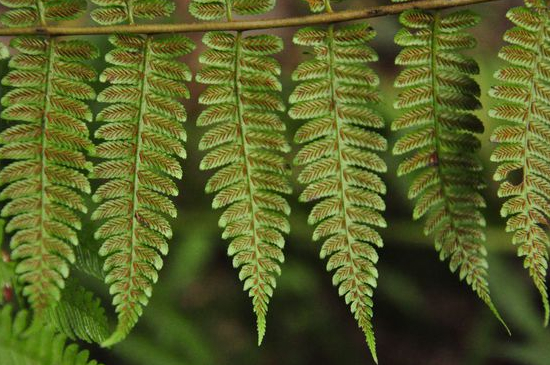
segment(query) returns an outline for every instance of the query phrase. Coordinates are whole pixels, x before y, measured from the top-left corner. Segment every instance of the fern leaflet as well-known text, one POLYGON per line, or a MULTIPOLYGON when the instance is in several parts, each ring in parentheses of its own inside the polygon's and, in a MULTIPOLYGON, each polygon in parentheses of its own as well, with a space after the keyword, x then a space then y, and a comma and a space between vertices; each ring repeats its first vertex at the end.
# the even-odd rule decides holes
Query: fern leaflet
POLYGON ((7 27, 25 27, 39 24, 43 26, 52 21, 68 20, 72 20, 77 18, 85 12, 87 4, 85 0, 0 0, 1 4, 12 9, 3 13, 0 17, 0 21, 7 27))
POLYGON ((105 340, 108 336, 109 329, 106 315, 99 299, 94 296, 92 292, 87 291, 79 282, 73 279, 68 281, 67 285, 62 294, 62 298, 56 307, 48 310, 45 316, 45 322, 56 328, 62 333, 72 340, 80 339, 90 343, 100 343, 105 340))
MULTIPOLYGON (((277 113, 285 110, 280 94, 281 85, 278 79, 281 70, 279 65, 270 55, 280 52, 283 46, 280 38, 270 35, 245 36, 241 33, 211 32, 204 36, 203 41, 210 49, 201 55, 200 60, 204 67, 197 75, 197 81, 209 85, 198 101, 208 106, 198 119, 197 126, 212 126, 203 136, 198 149, 211 151, 203 158, 200 168, 204 170, 220 168, 209 180, 206 187, 207 192, 216 194, 213 203, 213 208, 226 208, 219 221, 219 225, 224 229, 222 237, 232 240, 228 248, 228 255, 233 256, 233 267, 240 268, 239 277, 252 300, 257 319, 258 341, 260 345, 265 334, 267 306, 276 284, 276 275, 280 274, 280 265, 284 260, 282 249, 285 242, 281 233, 289 233, 290 227, 287 218, 290 208, 287 202, 280 194, 290 194, 291 189, 288 179, 289 172, 284 159, 280 154, 290 152, 290 147, 284 136, 285 126, 277 113)), ((258 14, 272 8, 274 1, 192 1, 190 11, 197 17, 203 19, 214 19, 222 16, 221 12, 214 16, 208 12, 210 5, 221 6, 230 21, 232 11, 242 14, 258 14)))
POLYGON ((97 116, 97 121, 104 124, 95 132, 96 138, 106 140, 96 147, 95 155, 106 160, 95 166, 92 177, 109 180, 96 190, 93 196, 94 201, 101 203, 91 216, 93 220, 105 220, 95 233, 96 239, 104 240, 99 254, 106 257, 104 268, 119 320, 116 332, 102 344, 107 347, 123 339, 135 324, 142 311, 142 306, 146 305, 158 276, 157 272, 162 266, 161 254, 165 255, 168 250, 166 239, 172 238, 172 230, 166 216, 176 217, 176 207, 165 195, 178 195, 177 185, 169 178, 182 178, 182 171, 179 163, 175 157, 185 158, 184 142, 186 135, 181 123, 186 120, 185 108, 175 98, 189 97, 189 92, 182 82, 190 80, 191 75, 188 67, 174 59, 193 50, 194 46, 190 39, 177 35, 162 37, 131 35, 112 35, 108 40, 116 47, 106 55, 106 60, 113 65, 104 70, 99 78, 112 84, 98 95, 98 101, 111 104, 103 109, 97 116))
POLYGON ((95 4, 99 6, 90 13, 93 20, 102 25, 109 25, 127 22, 134 25, 136 19, 151 19, 169 16, 174 12, 175 8, 174 2, 170 0, 119 0, 115 1, 105 0, 91 0, 95 4))
POLYGON ((11 199, 2 210, 2 216, 13 216, 6 227, 6 232, 16 232, 11 239, 12 259, 18 262, 16 270, 20 281, 25 283, 24 293, 36 310, 47 308, 59 300, 64 281, 69 272, 69 262, 74 262, 74 254, 72 246, 78 243, 76 231, 81 228, 81 223, 74 211, 86 212, 87 208, 82 197, 78 192, 89 194, 90 188, 87 178, 79 170, 91 169, 90 163, 86 161, 82 151, 91 147, 86 124, 81 120, 90 121, 92 117, 91 111, 84 101, 95 98, 95 92, 87 83, 95 78, 95 71, 83 62, 97 57, 98 50, 87 41, 22 36, 13 39, 10 45, 20 52, 11 59, 9 64, 11 71, 3 78, 2 83, 14 88, 2 97, 2 119, 20 122, 0 133, 0 158, 16 160, 0 171, 0 185, 9 184, 0 195, 0 199, 11 199))
POLYGON ((195 17, 202 20, 215 20, 227 17, 230 21, 232 18, 233 13, 240 15, 254 15, 266 13, 274 8, 276 0, 191 0, 189 7, 190 13, 195 17))
POLYGON ((313 235, 314 240, 325 239, 321 251, 321 258, 328 258, 327 270, 334 270, 333 283, 349 305, 360 327, 364 332, 372 355, 376 362, 375 340, 372 325, 372 298, 378 275, 375 265, 378 259, 375 248, 383 245, 381 237, 373 227, 385 227, 386 223, 380 212, 386 208, 380 195, 386 193, 386 186, 377 174, 386 171, 386 163, 373 151, 384 151, 387 147, 387 142, 375 129, 383 128, 385 120, 371 107, 379 102, 377 75, 365 64, 377 60, 377 54, 367 44, 376 34, 367 23, 338 27, 331 25, 327 28, 303 28, 294 35, 294 42, 299 45, 313 47, 315 58, 301 63, 293 74, 293 80, 301 82, 291 94, 289 116, 294 119, 307 120, 296 132, 295 141, 306 145, 297 154, 294 164, 304 166, 298 178, 299 182, 308 185, 299 197, 302 202, 319 201, 309 214, 308 223, 316 226, 313 235))
POLYGON ((466 281, 501 322, 502 320, 491 300, 487 278, 487 267, 484 229, 486 222, 479 208, 485 207, 485 202, 479 191, 485 186, 481 174, 482 166, 476 155, 481 143, 474 134, 483 132, 483 123, 471 112, 482 107, 477 97, 481 94, 479 86, 470 76, 479 72, 477 63, 459 51, 475 47, 476 41, 472 36, 464 31, 478 23, 479 17, 470 11, 459 11, 446 15, 436 12, 410 10, 401 14, 400 21, 406 28, 399 31, 395 38, 396 43, 404 47, 395 62, 406 67, 396 79, 395 86, 403 90, 394 104, 395 108, 405 111, 392 125, 393 130, 409 130, 394 145, 393 152, 397 155, 414 152, 398 166, 398 175, 415 174, 408 193, 409 199, 416 199, 413 218, 427 217, 424 229, 425 235, 435 235, 435 245, 441 260, 449 259, 451 272, 458 271, 460 278, 466 281))
POLYGON ((548 324, 550 309, 546 284, 546 276, 548 264, 548 246, 550 242, 543 227, 547 226, 550 209, 550 170, 548 166, 550 159, 550 59, 548 52, 550 45, 550 14, 546 1, 526 1, 527 6, 514 8, 509 11, 507 16, 516 26, 505 33, 504 39, 511 44, 503 47, 498 56, 509 64, 496 72, 495 77, 501 84, 492 88, 489 94, 501 103, 489 111, 489 116, 505 122, 494 130, 490 140, 498 144, 492 153, 491 160, 500 164, 494 175, 495 181, 502 181, 511 175, 521 176, 517 184, 507 181, 502 182, 498 195, 509 199, 502 206, 501 215, 508 218, 506 230, 514 233, 512 243, 518 246, 518 256, 525 256, 524 263, 541 295, 545 312, 545 325, 548 324))

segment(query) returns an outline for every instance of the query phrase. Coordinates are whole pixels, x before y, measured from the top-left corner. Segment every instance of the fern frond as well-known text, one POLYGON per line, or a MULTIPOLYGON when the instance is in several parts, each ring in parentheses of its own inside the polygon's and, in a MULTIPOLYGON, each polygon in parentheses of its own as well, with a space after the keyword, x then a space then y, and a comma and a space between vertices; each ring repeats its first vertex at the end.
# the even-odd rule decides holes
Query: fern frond
POLYGON ((95 360, 89 360, 89 355, 88 351, 81 351, 76 344, 67 345, 65 336, 57 333, 51 326, 42 327, 40 322, 36 322, 31 326, 29 326, 29 313, 25 311, 19 311, 12 317, 12 310, 10 306, 6 306, 1 309, 0 316, 0 359, 2 359, 2 365, 26 365, 30 364, 43 365, 99 365, 95 360))
MULTIPOLYGON (((208 106, 197 119, 197 126, 211 127, 202 137, 199 144, 199 150, 209 150, 199 165, 202 170, 218 169, 208 182, 205 189, 207 193, 215 193, 212 208, 226 208, 219 220, 219 226, 223 229, 222 238, 231 240, 228 249, 228 255, 233 257, 233 266, 240 269, 238 278, 244 282, 244 290, 249 291, 257 321, 258 345, 262 342, 266 329, 266 316, 270 299, 276 286, 276 277, 281 274, 280 264, 284 262, 283 248, 286 241, 281 233, 289 233, 290 227, 287 217, 290 213, 290 205, 280 194, 291 194, 291 187, 287 177, 290 173, 283 155, 291 150, 284 134, 286 127, 278 114, 286 109, 280 95, 282 87, 278 77, 281 72, 280 65, 271 55, 281 52, 284 45, 279 37, 271 35, 244 36, 241 31, 234 34, 226 32, 208 32, 202 39, 208 49, 199 57, 203 67, 196 76, 196 80, 208 86, 199 98, 199 102, 208 106)), ((275 6, 275 0, 192 0, 189 7, 190 12, 199 19, 210 20, 226 17, 230 22, 234 13, 238 15, 254 15, 269 11, 275 6)))
POLYGON ((201 163, 201 169, 206 170, 220 168, 209 180, 206 187, 207 193, 216 193, 213 203, 213 208, 226 208, 218 223, 224 230, 222 237, 231 240, 227 253, 233 257, 234 268, 240 268, 239 277, 251 297, 257 318, 259 343, 264 336, 267 306, 276 284, 276 275, 280 274, 280 264, 284 259, 283 253, 284 239, 281 233, 288 233, 290 228, 286 216, 291 212, 287 201, 279 195, 291 192, 285 160, 280 154, 289 152, 290 147, 283 135, 285 126, 277 113, 285 109, 280 97, 281 85, 277 78, 279 67, 269 55, 281 51, 282 43, 278 37, 262 35, 244 37, 240 32, 236 35, 220 32, 210 32, 204 36, 203 41, 210 49, 200 57, 204 68, 196 75, 199 82, 209 85, 198 101, 208 106, 199 117, 197 125, 211 127, 203 136, 199 144, 200 150, 210 150, 201 163))
POLYGON ((152 19, 169 16, 175 11, 175 5, 173 1, 169 0, 119 0, 115 1, 109 0, 93 0, 91 1, 99 7, 91 11, 91 16, 93 20, 102 25, 110 25, 123 23, 127 22, 134 25, 136 19, 152 19))
POLYGON ((416 199, 413 219, 426 218, 424 229, 425 235, 434 235, 436 248, 439 252, 441 260, 449 259, 451 272, 458 271, 460 279, 464 279, 493 312, 498 319, 502 321, 491 300, 487 278, 487 267, 484 229, 486 222, 479 208, 485 207, 485 202, 479 191, 485 186, 481 174, 482 167, 477 155, 481 143, 474 134, 483 132, 483 123, 471 112, 481 107, 478 97, 480 93, 479 86, 470 76, 479 72, 476 61, 463 55, 460 50, 473 48, 477 41, 466 30, 479 22, 479 17, 468 10, 446 14, 411 9, 401 14, 400 21, 406 27, 395 36, 396 43, 404 48, 396 59, 396 63, 406 67, 395 80, 395 86, 403 89, 394 104, 395 108, 403 110, 403 114, 392 123, 392 130, 408 130, 394 145, 393 153, 397 155, 413 153, 398 166, 398 175, 414 174, 408 195, 410 199, 416 199))
POLYGON ((293 80, 300 82, 290 96, 291 107, 289 111, 290 118, 307 121, 296 132, 295 141, 304 145, 295 158, 295 164, 304 167, 298 178, 299 182, 307 186, 300 196, 302 202, 318 201, 309 215, 308 223, 316 226, 313 235, 314 240, 324 239, 320 256, 328 259, 327 270, 334 271, 333 284, 338 286, 338 293, 344 297, 365 335, 372 356, 376 360, 375 340, 372 324, 373 291, 376 287, 378 274, 376 267, 378 255, 375 249, 382 247, 383 242, 375 227, 386 227, 386 222, 380 213, 385 210, 385 204, 381 197, 386 191, 386 186, 377 174, 386 172, 386 164, 376 153, 387 149, 387 140, 376 131, 384 127, 384 120, 373 108, 379 101, 378 76, 365 64, 377 60, 377 53, 367 45, 375 36, 375 31, 366 23, 337 27, 300 29, 294 36, 294 43, 313 48, 314 59, 303 62, 293 73, 293 80))
POLYGON ((65 289, 63 290, 61 299, 57 306, 47 310, 45 317, 45 322, 54 327, 71 339, 74 340, 80 339, 89 342, 101 343, 108 337, 109 331, 107 319, 99 298, 95 297, 92 292, 88 291, 75 280, 69 280, 65 289))
POLYGON ((189 7, 190 13, 195 17, 202 20, 214 20, 227 17, 226 16, 231 17, 232 12, 238 15, 254 15, 266 13, 274 8, 276 0, 191 0, 189 7))
POLYGON ((86 229, 79 235, 80 241, 75 250, 75 255, 76 259, 75 266, 77 270, 103 282, 105 279, 105 273, 103 270, 103 259, 98 253, 101 243, 94 239, 95 230, 99 227, 100 222, 85 221, 86 229))
POLYGON ((2 210, 2 216, 11 218, 6 227, 6 232, 14 233, 10 243, 12 260, 17 262, 16 272, 19 280, 24 284, 23 293, 27 296, 34 309, 40 311, 53 305, 60 297, 60 292, 69 273, 69 264, 75 261, 73 248, 78 242, 76 231, 81 228, 80 220, 75 211, 85 213, 87 209, 81 194, 90 194, 90 185, 82 171, 92 168, 82 152, 92 147, 85 121, 90 121, 92 117, 91 111, 84 101, 95 97, 94 91, 82 78, 82 69, 89 77, 86 81, 94 77, 96 72, 84 62, 98 56, 98 50, 88 42, 77 40, 60 40, 52 38, 22 36, 13 39, 10 45, 20 52, 9 61, 10 71, 2 80, 2 84, 12 88, 1 100, 4 109, 1 115, 4 120, 18 122, 0 133, 0 159, 14 160, 0 172, 0 185, 7 185, 0 195, 0 199, 9 201, 2 210), (67 66, 62 72, 58 69, 63 65, 67 66))
POLYGON ((549 324, 550 308, 546 284, 546 278, 548 263, 548 246, 550 242, 544 228, 548 226, 550 207, 550 171, 547 166, 550 161, 550 94, 550 56, 547 51, 550 44, 550 13, 545 1, 530 1, 527 6, 512 8, 506 15, 516 26, 505 33, 504 38, 510 45, 504 46, 498 55, 509 64, 496 72, 494 77, 501 83, 490 90, 490 95, 500 103, 489 111, 489 115, 503 123, 492 132, 491 141, 497 143, 491 159, 500 163, 494 176, 495 181, 503 181, 497 195, 508 199, 502 206, 501 215, 508 218, 506 231, 513 233, 512 243, 518 246, 518 256, 524 256, 524 267, 528 269, 536 287, 541 295, 545 313, 545 325, 549 324), (519 181, 514 178, 515 183, 504 181, 511 175, 521 177, 519 181))
POLYGON ((105 257, 104 269, 118 317, 117 329, 102 345, 109 346, 124 338, 137 321, 150 296, 163 262, 161 256, 166 254, 169 248, 166 239, 172 238, 172 230, 166 216, 175 217, 177 212, 174 205, 165 195, 178 195, 178 190, 171 178, 182 178, 182 171, 177 158, 185 158, 184 143, 187 135, 181 125, 186 119, 186 113, 182 104, 176 99, 189 97, 189 92, 182 82, 191 80, 191 74, 185 65, 174 60, 193 50, 195 45, 187 38, 177 35, 162 37, 131 35, 113 35, 108 38, 114 48, 105 57, 111 65, 100 76, 100 80, 111 84, 98 95, 98 101, 110 104, 97 115, 97 121, 103 124, 95 132, 96 138, 105 140, 95 148, 95 155, 105 160, 95 166, 92 177, 108 180, 95 191, 92 199, 101 205, 92 214, 92 220, 103 220, 102 224, 95 233, 95 238, 103 241, 99 254, 105 257), (140 77, 127 77, 126 71, 137 73, 140 77))

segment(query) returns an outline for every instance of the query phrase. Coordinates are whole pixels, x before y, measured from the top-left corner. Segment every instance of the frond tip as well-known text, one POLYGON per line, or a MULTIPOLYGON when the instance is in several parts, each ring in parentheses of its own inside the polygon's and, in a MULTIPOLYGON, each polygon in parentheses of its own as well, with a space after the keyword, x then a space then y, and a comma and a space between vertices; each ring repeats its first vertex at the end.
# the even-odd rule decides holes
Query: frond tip
POLYGON ((491 141, 497 143, 490 160, 500 163, 494 175, 495 181, 503 181, 498 192, 499 197, 508 198, 501 208, 501 215, 508 218, 506 231, 513 233, 512 243, 518 246, 518 255, 524 257, 524 264, 541 296, 544 309, 544 325, 548 325, 550 310, 546 281, 548 262, 548 248, 550 241, 544 228, 548 226, 550 207, 550 170, 548 166, 550 160, 550 60, 548 49, 550 42, 550 24, 548 20, 550 13, 544 1, 530 1, 528 7, 518 7, 510 10, 506 16, 517 26, 505 32, 504 39, 511 44, 503 47, 498 56, 509 64, 495 73, 495 78, 501 82, 490 90, 490 95, 500 103, 489 111, 489 115, 503 123, 492 132, 491 141), (515 184, 505 180, 511 175, 521 176, 521 180, 515 184))
POLYGON ((187 139, 182 124, 186 119, 186 112, 182 104, 176 99, 189 97, 189 93, 183 82, 190 80, 191 74, 186 65, 174 60, 193 50, 195 45, 187 38, 177 35, 162 37, 131 35, 113 35, 108 40, 116 47, 106 55, 106 60, 113 65, 103 70, 100 80, 112 83, 98 95, 98 101, 111 104, 101 111, 96 118, 102 125, 96 130, 95 137, 105 140, 95 148, 95 155, 105 160, 95 166, 92 177, 107 181, 97 189, 92 198, 99 206, 92 215, 92 219, 104 221, 95 233, 95 238, 103 241, 99 254, 105 257, 104 269, 118 317, 117 330, 101 345, 109 346, 123 339, 135 324, 152 294, 152 289, 163 263, 162 256, 168 252, 167 239, 172 238, 172 229, 166 216, 176 217, 177 209, 167 195, 174 196, 178 194, 178 190, 172 178, 182 178, 182 170, 177 158, 186 158, 183 142, 187 139))
POLYGON ((254 311, 257 317, 258 343, 262 342, 265 333, 268 304, 276 285, 276 276, 281 273, 280 265, 284 260, 283 249, 285 242, 282 233, 289 233, 290 227, 287 217, 290 212, 289 203, 279 194, 289 194, 291 189, 288 179, 289 172, 282 154, 289 152, 290 147, 283 135, 285 125, 277 113, 285 110, 280 95, 281 85, 277 77, 280 72, 279 64, 268 55, 282 51, 282 41, 278 37, 267 35, 244 36, 240 33, 211 32, 204 35, 203 42, 210 48, 200 58, 204 67, 197 75, 197 81, 209 85, 198 101, 208 106, 198 118, 197 126, 212 126, 202 137, 199 144, 200 150, 210 150, 201 161, 200 168, 204 170, 218 169, 205 186, 207 192, 216 194, 213 201, 213 208, 226 208, 218 223, 224 229, 222 237, 231 240, 227 254, 233 257, 233 267, 240 268, 239 277, 252 300, 254 311))
POLYGON ((294 43, 313 48, 315 57, 300 64, 292 75, 294 80, 300 82, 290 97, 291 106, 289 113, 291 118, 307 121, 296 131, 295 141, 304 145, 295 158, 295 164, 304 167, 297 180, 306 186, 299 199, 304 202, 319 201, 313 208, 307 222, 315 226, 313 240, 325 239, 321 249, 321 258, 328 258, 327 270, 334 270, 333 283, 338 286, 338 293, 344 297, 364 334, 372 356, 376 360, 375 340, 372 325, 373 292, 377 284, 378 272, 375 266, 379 258, 375 249, 383 246, 382 238, 373 227, 386 227, 386 222, 381 213, 386 207, 381 195, 386 193, 386 186, 378 175, 386 171, 386 165, 376 152, 387 150, 387 141, 376 130, 384 127, 384 119, 371 107, 379 102, 378 76, 365 64, 377 60, 377 54, 367 44, 376 34, 368 24, 357 24, 336 28, 303 28, 294 35, 294 43))
POLYGON ((409 199, 416 199, 413 215, 414 219, 426 217, 424 229, 425 235, 435 235, 435 245, 441 260, 449 259, 450 271, 458 271, 460 279, 464 279, 502 323, 501 318, 491 301, 487 279, 487 268, 484 227, 486 223, 480 209, 485 207, 485 202, 479 191, 485 186, 481 174, 482 166, 478 159, 477 152, 481 144, 474 134, 483 132, 483 123, 471 112, 481 107, 479 100, 480 88, 470 75, 480 72, 477 63, 459 51, 475 47, 476 40, 464 30, 478 23, 479 17, 468 10, 442 15, 438 12, 429 12, 418 10, 409 10, 401 14, 399 21, 408 28, 399 31, 395 38, 396 43, 404 48, 395 60, 397 64, 407 66, 396 79, 395 86, 403 89, 394 104, 395 108, 403 110, 403 114, 392 123, 392 130, 408 130, 394 145, 393 153, 397 155, 413 153, 398 166, 398 175, 415 174, 408 193, 409 199))

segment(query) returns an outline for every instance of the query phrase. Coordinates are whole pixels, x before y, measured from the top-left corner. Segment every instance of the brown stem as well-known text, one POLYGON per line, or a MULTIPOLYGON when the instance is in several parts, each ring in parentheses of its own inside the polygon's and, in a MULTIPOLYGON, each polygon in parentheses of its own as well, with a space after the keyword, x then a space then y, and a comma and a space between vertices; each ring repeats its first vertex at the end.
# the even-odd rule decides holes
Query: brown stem
POLYGON ((494 1, 499 0, 421 0, 380 6, 368 7, 363 9, 342 11, 297 17, 270 19, 200 23, 158 24, 125 25, 68 27, 60 26, 45 26, 14 28, 0 28, 0 36, 45 34, 50 35, 93 35, 123 33, 153 34, 170 33, 204 32, 209 31, 239 31, 293 27, 321 24, 334 23, 398 14, 408 9, 441 9, 494 1))

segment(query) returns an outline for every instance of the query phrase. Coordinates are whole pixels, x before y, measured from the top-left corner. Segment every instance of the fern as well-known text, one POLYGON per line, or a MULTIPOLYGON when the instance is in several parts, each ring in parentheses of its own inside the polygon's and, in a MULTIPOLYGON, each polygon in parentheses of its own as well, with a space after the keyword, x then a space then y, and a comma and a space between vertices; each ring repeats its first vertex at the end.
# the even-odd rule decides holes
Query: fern
POLYGON ((6 306, 0 310, 0 359, 2 359, 2 365, 26 365, 30 364, 37 365, 97 365, 98 363, 94 360, 88 360, 89 356, 88 351, 80 351, 76 344, 66 345, 66 340, 65 336, 58 334, 49 326, 44 327, 35 325, 28 327, 29 315, 27 311, 20 311, 12 318, 11 314, 12 310, 10 306, 6 306))
MULTIPOLYGON (((13 88, 1 98, 3 107, 2 116, 3 120, 19 122, 0 133, 0 159, 16 160, 0 171, 0 184, 7 185, 0 195, 3 200, 10 199, 1 212, 3 217, 12 217, 6 227, 6 232, 16 232, 11 239, 11 258, 17 262, 16 272, 19 280, 25 284, 23 291, 37 312, 54 305, 60 298, 60 292, 69 273, 69 263, 74 262, 75 258, 72 246, 78 243, 76 231, 81 228, 81 223, 74 211, 87 212, 82 193, 90 193, 90 186, 86 177, 80 170, 90 169, 90 163, 86 161, 83 151, 92 147, 85 122, 92 119, 91 111, 84 101, 95 98, 95 91, 86 83, 95 79, 95 71, 83 62, 97 57, 99 51, 88 42, 80 40, 61 40, 55 37, 21 36, 12 39, 11 46, 20 52, 9 61, 10 72, 3 78, 2 83, 13 88)), ((75 0, 22 3, 16 1, 4 1, 3 4, 16 9, 4 13, 2 20, 7 26, 22 26, 50 20, 73 19, 82 12, 82 2, 75 0)))
POLYGON ((234 13, 238 15, 255 15, 265 13, 273 9, 275 5, 275 0, 191 0, 189 8, 190 13, 195 17, 202 20, 214 20, 227 17, 230 21, 232 18, 232 14, 234 13))
MULTIPOLYGON (((104 56, 109 65, 99 79, 108 84, 97 96, 91 85, 97 74, 87 62, 99 56, 97 48, 86 40, 61 38, 47 34, 84 34, 87 27, 56 27, 52 22, 77 19, 87 8, 86 0, 0 0, 9 9, 0 15, 0 20, 8 29, 3 34, 31 34, 12 38, 11 45, 16 51, 1 82, 9 88, 1 97, 1 117, 10 125, 0 131, 0 159, 9 161, 0 172, 0 200, 6 201, 1 212, 10 241, 10 255, 0 262, 0 287, 13 286, 19 304, 33 308, 33 325, 29 327, 26 310, 12 318, 9 306, 0 312, 0 360, 3 364, 92 365, 86 353, 65 344, 66 337, 109 346, 123 340, 137 322, 151 296, 173 233, 169 219, 178 213, 170 197, 178 194, 176 180, 184 175, 178 158, 186 158, 186 112, 179 100, 190 96, 185 83, 191 80, 191 70, 177 59, 196 48, 189 39, 180 35, 137 35, 142 31, 153 34, 176 30, 252 29, 296 25, 296 18, 235 23, 234 17, 264 14, 274 8, 276 0, 190 0, 189 12, 202 21, 225 19, 225 23, 135 26, 137 21, 170 16, 176 8, 171 0, 93 0, 92 18, 107 30, 127 30, 107 37, 113 48, 104 56), (70 269, 78 269, 107 283, 118 319, 112 333, 100 300, 69 276, 70 269), (91 199, 97 204, 79 246, 80 213, 87 213, 88 177, 101 180, 91 199), (87 123, 95 119, 86 101, 94 99, 107 105, 95 116, 97 145, 89 140, 87 123), (95 167, 85 157, 86 152, 98 161, 95 167), (87 242, 93 231, 97 245, 87 242)), ((323 240, 320 254, 363 333, 373 358, 377 360, 373 321, 373 297, 377 282, 378 249, 384 245, 378 230, 387 226, 384 218, 386 186, 379 175, 388 169, 379 155, 388 145, 380 131, 386 125, 378 111, 380 79, 366 64, 379 60, 369 43, 376 35, 368 24, 332 25, 360 12, 335 13, 332 6, 342 0, 306 0, 312 12, 327 14, 305 18, 304 23, 321 22, 328 25, 299 29, 293 42, 307 48, 311 58, 300 64, 291 77, 298 83, 290 97, 289 117, 301 121, 294 140, 302 146, 293 163, 301 168, 297 180, 305 186, 299 201, 315 202, 309 215, 314 241, 323 240)), ((407 195, 415 201, 413 219, 425 218, 424 234, 433 235, 441 260, 449 260, 450 269, 464 279, 502 322, 489 294, 484 230, 482 165, 477 156, 483 124, 474 112, 481 107, 479 86, 471 77, 480 71, 476 62, 462 53, 477 44, 467 30, 479 22, 479 17, 468 10, 445 14, 440 11, 418 10, 412 2, 399 18, 404 27, 394 39, 403 48, 395 62, 405 67, 394 83, 401 90, 394 107, 403 113, 392 124, 393 131, 404 131, 392 149, 395 155, 409 154, 398 168, 398 175, 414 175, 407 195)), ((252 301, 260 344, 265 335, 268 306, 280 275, 290 207, 284 195, 292 193, 285 155, 291 150, 285 137, 280 64, 272 57, 283 50, 283 41, 275 35, 210 30, 203 36, 204 51, 196 81, 207 85, 198 102, 206 106, 196 125, 208 128, 197 147, 206 153, 199 168, 215 171, 206 184, 205 192, 215 194, 212 208, 225 208, 219 220, 223 238, 230 240, 227 251, 252 301)), ((549 240, 545 230, 550 208, 550 128, 550 25, 548 5, 544 0, 526 0, 526 5, 507 13, 516 26, 507 32, 500 57, 510 64, 495 73, 500 83, 489 92, 499 103, 489 114, 504 123, 493 132, 492 141, 498 143, 491 160, 500 163, 494 179, 502 182, 498 196, 508 198, 501 211, 524 263, 542 297, 547 325, 550 313, 546 282, 549 240)), ((366 17, 396 10, 389 7, 365 10, 366 17)), ((0 41, 0 59, 10 58, 8 48, 0 41)), ((447 3, 421 4, 436 9, 447 3)), ((0 219, 0 240, 5 230, 0 219)))
POLYGON ((104 0, 92 0, 93 3, 100 7, 91 11, 91 16, 93 20, 102 25, 110 25, 128 22, 130 24, 134 24, 136 19, 152 19, 160 17, 170 16, 176 8, 172 0, 120 0, 116 1, 104 0))
POLYGON ((1 4, 12 9, 3 13, 0 17, 0 21, 7 27, 22 27, 31 26, 39 24, 43 26, 52 21, 71 20, 75 19, 82 15, 86 8, 87 4, 85 0, 37 0, 33 1, 25 0, 0 0, 1 4))
POLYGON ((99 299, 94 296, 92 292, 88 291, 75 280, 69 280, 66 287, 62 293, 62 299, 55 308, 51 308, 46 312, 45 319, 46 323, 54 327, 69 338, 73 340, 80 339, 89 342, 101 343, 107 338, 109 329, 105 312, 99 299))
POLYGON ((506 181, 502 182, 498 195, 509 199, 502 206, 501 215, 508 218, 506 230, 514 233, 512 241, 518 248, 518 255, 525 257, 524 266, 528 269, 536 287, 541 294, 545 312, 545 325, 548 324, 550 309, 546 284, 546 275, 548 264, 548 246, 550 242, 543 227, 547 226, 550 209, 550 171, 548 167, 550 160, 550 57, 547 50, 550 45, 550 29, 549 10, 545 1, 526 1, 526 6, 511 9, 506 16, 517 26, 505 32, 504 39, 511 44, 502 48, 498 56, 509 64, 496 72, 495 78, 503 83, 490 89, 490 95, 501 103, 489 111, 489 116, 505 122, 493 131, 491 141, 497 143, 490 160, 500 163, 493 177, 497 181, 504 181, 509 177, 518 183, 506 181))
POLYGON ((105 282, 109 284, 119 321, 116 331, 102 345, 109 346, 123 339, 135 324, 142 311, 142 306, 146 305, 158 276, 157 272, 162 266, 161 254, 165 255, 168 250, 166 239, 171 238, 172 230, 165 215, 175 217, 177 212, 175 206, 165 195, 178 195, 177 185, 169 178, 182 178, 182 169, 175 157, 185 158, 184 142, 186 135, 181 123, 186 119, 185 108, 174 98, 189 97, 189 92, 182 82, 190 80, 191 74, 184 64, 174 61, 176 57, 189 53, 195 47, 190 40, 181 36, 157 37, 133 35, 115 35, 108 38, 115 48, 106 55, 106 60, 113 65, 104 70, 99 78, 112 84, 98 95, 98 101, 111 104, 103 109, 97 116, 97 121, 103 124, 95 133, 96 138, 106 140, 96 147, 95 155, 106 160, 95 166, 92 177, 109 180, 96 190, 92 200, 101 203, 91 216, 93 220, 106 220, 96 231, 95 238, 104 241, 99 254, 106 257, 104 268, 106 273, 105 282))
MULTIPOLYGON (((270 55, 280 52, 283 46, 280 38, 270 35, 245 36, 241 33, 211 32, 204 36, 203 41, 210 49, 201 55, 200 60, 204 67, 197 75, 197 81, 209 85, 198 101, 208 106, 199 117, 197 126, 212 126, 203 136, 199 144, 199 150, 211 150, 202 160, 200 168, 206 170, 221 168, 209 179, 206 188, 207 193, 216 193, 213 203, 213 208, 226 208, 219 221, 219 225, 224 229, 222 237, 231 240, 227 254, 233 257, 233 267, 240 268, 239 277, 252 300, 257 319, 258 341, 260 345, 265 334, 267 306, 276 284, 276 275, 280 274, 280 265, 284 260, 282 249, 285 242, 281 233, 289 233, 290 227, 286 217, 291 211, 286 200, 279 195, 291 193, 285 159, 279 154, 290 152, 290 147, 283 134, 285 126, 277 113, 285 110, 280 94, 281 85, 277 78, 281 71, 279 65, 270 55)), ((230 20, 232 11, 242 14, 258 14, 270 9, 274 1, 193 1, 190 6, 191 13, 201 19, 216 19, 223 13, 209 13, 210 6, 222 7, 230 20)))
MULTIPOLYGON (((383 246, 382 239, 374 227, 386 227, 386 222, 380 212, 386 208, 382 196, 386 191, 386 186, 377 173, 386 172, 386 164, 375 152, 387 150, 387 141, 376 130, 384 127, 384 120, 372 107, 380 101, 378 90, 379 77, 365 64, 378 60, 377 54, 367 43, 375 37, 375 31, 366 23, 337 27, 300 29, 294 36, 294 43, 313 48, 314 58, 299 65, 292 75, 293 80, 300 82, 291 95, 289 114, 291 118, 307 121, 296 132, 295 141, 304 145, 295 158, 295 165, 305 166, 298 177, 299 182, 308 185, 299 197, 302 202, 318 201, 309 215, 308 223, 316 226, 313 235, 314 240, 325 239, 320 254, 321 258, 328 258, 327 270, 335 270, 332 283, 338 286, 338 293, 344 297, 364 334, 373 358, 377 360, 372 322, 373 292, 377 284, 378 273, 375 266, 378 260, 378 255, 375 249, 383 246)), ((310 1, 311 9, 315 11, 325 10, 331 3, 310 1)))
POLYGON ((500 321, 500 317, 491 300, 487 278, 487 267, 484 228, 486 222, 479 208, 485 207, 485 201, 479 192, 485 185, 481 177, 482 166, 476 155, 481 143, 474 134, 483 132, 483 123, 471 112, 482 107, 478 99, 480 92, 479 86, 470 76, 479 72, 477 63, 459 51, 475 47, 476 40, 464 31, 478 23, 479 17, 468 10, 443 15, 439 11, 433 12, 410 10, 401 14, 400 22, 408 28, 400 30, 395 38, 397 44, 405 47, 396 59, 396 64, 407 66, 396 79, 395 86, 403 90, 394 104, 395 108, 405 111, 392 125, 393 130, 407 130, 406 134, 397 140, 392 151, 397 155, 413 152, 414 153, 399 165, 398 176, 414 173, 414 178, 409 189, 408 198, 417 199, 412 218, 417 219, 426 216, 425 235, 435 235, 435 245, 441 260, 449 259, 451 272, 458 271, 460 278, 465 280, 500 321))

